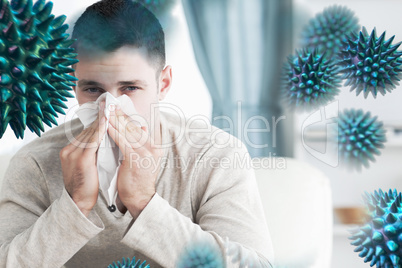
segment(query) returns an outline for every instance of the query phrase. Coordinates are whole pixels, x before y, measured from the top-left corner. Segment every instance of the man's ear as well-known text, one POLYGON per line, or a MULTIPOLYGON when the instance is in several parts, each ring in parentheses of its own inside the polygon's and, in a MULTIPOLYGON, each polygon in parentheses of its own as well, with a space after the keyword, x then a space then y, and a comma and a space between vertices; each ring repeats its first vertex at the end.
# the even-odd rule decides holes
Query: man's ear
POLYGON ((161 72, 159 80, 160 90, 158 96, 159 94, 159 101, 163 100, 166 96, 169 91, 170 88, 172 83, 172 67, 169 65, 165 67, 161 72))

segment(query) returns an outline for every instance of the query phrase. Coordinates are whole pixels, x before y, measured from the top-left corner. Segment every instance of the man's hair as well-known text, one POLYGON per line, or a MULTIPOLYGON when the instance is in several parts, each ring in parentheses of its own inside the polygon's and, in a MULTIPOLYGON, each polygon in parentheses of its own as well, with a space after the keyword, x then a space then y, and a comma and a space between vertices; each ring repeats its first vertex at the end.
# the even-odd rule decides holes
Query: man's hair
POLYGON ((146 49, 150 63, 156 68, 158 74, 162 71, 165 65, 165 49, 164 32, 158 20, 155 15, 141 4, 132 0, 102 0, 86 8, 85 12, 79 17, 74 26, 72 38, 77 40, 73 45, 76 52, 81 51, 86 55, 108 52, 112 52, 123 46, 127 45, 146 49))

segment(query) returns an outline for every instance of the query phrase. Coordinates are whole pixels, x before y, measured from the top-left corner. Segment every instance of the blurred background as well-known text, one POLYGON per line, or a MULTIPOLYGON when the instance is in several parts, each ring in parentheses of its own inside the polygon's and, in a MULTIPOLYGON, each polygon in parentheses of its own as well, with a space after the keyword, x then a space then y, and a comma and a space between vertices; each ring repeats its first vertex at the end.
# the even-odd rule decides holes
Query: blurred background
MULTIPOLYGON (((187 117, 199 116, 207 118, 215 125, 228 131, 247 144, 252 157, 291 157, 310 164, 329 177, 332 196, 332 209, 363 206, 361 195, 364 191, 372 192, 381 188, 385 190, 402 188, 402 88, 398 87, 384 96, 379 94, 375 100, 370 94, 366 100, 343 86, 329 109, 323 108, 308 112, 293 112, 280 103, 280 77, 283 63, 288 55, 300 46, 300 33, 313 17, 325 8, 335 4, 346 6, 353 11, 359 20, 359 24, 366 27, 369 32, 375 27, 379 36, 385 30, 387 39, 395 34, 395 42, 402 42, 402 30, 399 19, 402 2, 397 0, 378 1, 374 0, 227 0, 173 0, 164 8, 156 11, 166 32, 166 45, 167 63, 173 67, 173 86, 164 102, 166 111, 174 109, 187 117), (339 166, 338 161, 327 160, 328 146, 328 126, 333 111, 340 111, 346 108, 360 108, 378 117, 387 129, 387 143, 375 162, 361 172, 349 171, 339 166), (244 125, 253 130, 245 135, 243 129, 244 125), (231 118, 232 125, 225 118, 231 118)), ((332 267, 367 267, 349 244, 345 230, 349 226, 334 213, 332 267)), ((54 0, 53 15, 66 15, 71 30, 75 20, 93 0, 54 0)), ((24 140, 17 140, 9 127, 0 142, 0 155, 12 154, 22 146, 38 137, 27 129, 24 140)), ((67 115, 58 117, 59 125, 76 117, 74 112, 78 105, 74 99, 69 99, 67 115)))

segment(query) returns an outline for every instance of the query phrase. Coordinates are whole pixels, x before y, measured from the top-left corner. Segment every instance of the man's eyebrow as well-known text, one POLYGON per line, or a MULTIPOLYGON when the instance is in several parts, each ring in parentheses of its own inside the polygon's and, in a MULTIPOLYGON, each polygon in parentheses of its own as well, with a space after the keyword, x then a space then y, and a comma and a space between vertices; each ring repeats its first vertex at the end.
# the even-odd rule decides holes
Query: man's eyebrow
POLYGON ((84 80, 79 80, 78 82, 78 86, 80 87, 89 85, 93 86, 102 87, 102 84, 96 81, 91 80, 87 80, 83 79, 84 80))
POLYGON ((118 85, 122 86, 137 85, 147 86, 147 85, 146 81, 142 80, 134 80, 130 81, 120 81, 119 80, 118 85))

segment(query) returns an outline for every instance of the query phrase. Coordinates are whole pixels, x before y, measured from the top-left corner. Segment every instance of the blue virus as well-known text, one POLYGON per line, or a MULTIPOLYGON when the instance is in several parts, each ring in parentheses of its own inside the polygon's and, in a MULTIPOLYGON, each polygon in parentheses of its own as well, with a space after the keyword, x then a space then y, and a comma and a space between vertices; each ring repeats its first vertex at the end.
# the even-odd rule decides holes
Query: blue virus
POLYGON ((375 161, 374 155, 380 155, 381 153, 379 149, 384 147, 384 142, 386 142, 385 130, 383 127, 383 123, 377 120, 377 116, 371 117, 370 112, 364 113, 362 109, 357 110, 351 109, 339 114, 338 123, 338 143, 341 161, 346 164, 346 166, 360 170, 362 165, 367 168, 369 167, 369 160, 375 161))
POLYGON ((171 9, 177 2, 177 0, 135 0, 138 2, 142 4, 158 16, 159 16, 171 10, 171 9))
POLYGON ((335 56, 339 51, 342 46, 342 42, 346 37, 347 34, 354 32, 358 32, 360 28, 357 17, 355 16, 353 11, 344 6, 335 5, 324 9, 322 13, 317 14, 302 31, 302 46, 305 47, 314 48, 318 49, 319 53, 326 53, 327 57, 335 56))
POLYGON ((179 259, 177 266, 179 268, 223 268, 224 264, 222 256, 220 251, 217 247, 206 242, 198 242, 193 244, 186 248, 182 253, 179 259))
POLYGON ((401 267, 402 263, 402 209, 401 205, 402 197, 401 193, 397 193, 396 188, 394 191, 390 190, 384 193, 380 188, 379 191, 374 191, 374 194, 364 193, 363 198, 367 207, 367 219, 365 224, 354 230, 351 230, 351 235, 348 239, 353 240, 351 244, 356 246, 354 252, 360 252, 359 256, 364 258, 364 262, 370 262, 371 267, 375 265, 379 268, 397 267, 401 267))
POLYGON ((119 260, 116 264, 116 262, 114 262, 106 268, 150 268, 150 266, 146 264, 146 261, 141 262, 140 259, 136 260, 134 256, 132 260, 129 259, 131 258, 124 259, 126 258, 123 258, 121 263, 119 260))
POLYGON ((283 81, 284 85, 282 91, 285 103, 288 107, 302 109, 306 110, 313 109, 326 104, 333 100, 335 96, 339 93, 340 80, 337 67, 332 59, 325 59, 323 54, 318 54, 316 50, 312 51, 305 49, 296 51, 296 55, 292 55, 288 57, 288 61, 284 65, 283 81))
POLYGON ((172 15, 172 10, 179 0, 135 0, 145 6, 148 9, 156 16, 164 29, 165 33, 168 37, 170 32, 175 30, 176 23, 175 19, 172 15))
POLYGON ((364 26, 359 34, 352 33, 343 44, 343 48, 339 55, 340 59, 338 65, 342 67, 340 71, 343 75, 342 79, 347 79, 344 86, 351 86, 351 91, 356 90, 356 95, 358 95, 363 91, 365 99, 371 93, 375 99, 378 92, 385 96, 386 91, 390 92, 398 85, 400 80, 402 59, 400 58, 402 52, 396 51, 402 42, 392 45, 395 35, 385 41, 385 31, 378 38, 375 27, 369 36, 368 32, 364 26))
POLYGON ((60 16, 56 18, 51 13, 53 5, 51 1, 45 4, 45 0, 39 0, 33 5, 32 0, 14 0, 10 3, 6 0, 0 0, 0 127, 0 139, 9 124, 17 138, 23 138, 26 127, 40 136, 44 129, 43 122, 49 126, 57 125, 56 117, 58 117, 58 113, 65 114, 67 98, 75 97, 70 92, 76 78, 69 75, 74 70, 68 66, 77 62, 74 50, 71 46, 74 40, 67 40, 68 34, 64 33, 69 26, 64 23, 66 16, 60 16))

